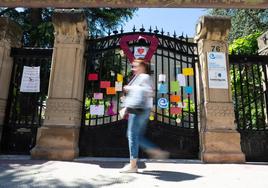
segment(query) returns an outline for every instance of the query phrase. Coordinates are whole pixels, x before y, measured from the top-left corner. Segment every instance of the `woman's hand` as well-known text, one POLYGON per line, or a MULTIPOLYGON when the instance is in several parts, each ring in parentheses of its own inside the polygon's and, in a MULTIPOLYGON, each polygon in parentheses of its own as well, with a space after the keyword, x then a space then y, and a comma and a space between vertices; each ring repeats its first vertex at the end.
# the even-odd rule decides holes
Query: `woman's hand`
POLYGON ((120 102, 123 102, 125 100, 125 96, 121 96, 120 98, 120 102))
POLYGON ((126 94, 128 92, 130 88, 129 87, 131 86, 125 85, 123 88, 123 90, 126 94))

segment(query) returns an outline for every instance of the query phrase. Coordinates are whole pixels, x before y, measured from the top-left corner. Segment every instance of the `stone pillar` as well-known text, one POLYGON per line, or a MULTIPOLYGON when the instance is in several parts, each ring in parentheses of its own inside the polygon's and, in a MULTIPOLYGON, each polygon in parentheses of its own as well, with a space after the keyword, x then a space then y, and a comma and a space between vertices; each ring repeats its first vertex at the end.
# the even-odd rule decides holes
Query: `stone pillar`
POLYGON ((3 17, 0 17, 0 144, 1 142, 2 130, 4 122, 6 105, 9 92, 9 88, 11 75, 13 64, 13 60, 10 56, 10 52, 12 47, 20 47, 21 43, 22 31, 17 24, 7 18, 3 17))
POLYGON ((259 36, 257 40, 258 44, 258 49, 259 47, 258 54, 261 55, 268 55, 268 31, 267 31, 264 33, 260 36, 259 36))
POLYGON ((51 72, 50 79, 48 96, 44 124, 38 131, 36 145, 31 152, 32 157, 36 159, 46 159, 67 160, 71 160, 78 156, 79 152, 78 144, 79 132, 81 121, 83 93, 85 72, 85 61, 83 60, 85 48, 85 41, 88 34, 87 28, 87 24, 85 16, 81 11, 68 10, 57 10, 54 14, 53 21, 55 32, 55 37, 51 72))
POLYGON ((230 18, 226 17, 213 16, 202 16, 199 21, 196 28, 196 35, 195 39, 198 43, 199 62, 197 80, 198 78, 198 85, 200 113, 200 144, 201 150, 200 156, 202 161, 208 163, 240 163, 245 162, 245 157, 241 150, 240 141, 240 135, 236 130, 234 111, 231 92, 229 71, 227 38, 231 25, 230 18), (227 88, 223 89, 209 87, 208 68, 208 64, 207 53, 212 51, 225 53, 226 61, 228 84, 227 88))

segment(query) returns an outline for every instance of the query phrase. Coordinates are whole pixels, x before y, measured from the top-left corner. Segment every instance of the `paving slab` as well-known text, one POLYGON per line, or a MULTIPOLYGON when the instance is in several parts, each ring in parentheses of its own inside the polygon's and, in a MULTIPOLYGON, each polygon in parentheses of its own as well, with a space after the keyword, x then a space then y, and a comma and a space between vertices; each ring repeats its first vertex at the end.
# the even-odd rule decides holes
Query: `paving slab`
POLYGON ((205 164, 198 160, 155 160, 141 159, 139 163, 139 173, 123 174, 118 172, 129 159, 123 158, 78 158, 73 161, 33 160, 28 156, 14 156, 0 155, 0 188, 14 188, 18 187, 23 188, 33 187, 56 188, 74 187, 91 188, 101 187, 118 188, 204 188, 238 188, 236 187, 250 188, 254 187, 259 188, 268 188, 268 163, 223 164, 205 164))

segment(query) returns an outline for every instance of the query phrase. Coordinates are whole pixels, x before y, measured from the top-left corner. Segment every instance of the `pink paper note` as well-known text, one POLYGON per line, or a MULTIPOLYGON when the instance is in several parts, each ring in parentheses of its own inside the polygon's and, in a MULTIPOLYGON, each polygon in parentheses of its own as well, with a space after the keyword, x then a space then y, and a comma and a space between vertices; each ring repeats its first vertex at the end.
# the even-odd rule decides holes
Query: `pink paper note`
POLYGON ((110 81, 101 81, 100 84, 100 88, 106 88, 110 87, 110 81))
POLYGON ((88 80, 90 81, 94 81, 98 80, 98 74, 94 73, 89 73, 88 76, 88 80))
POLYGON ((103 93, 94 93, 94 94, 93 98, 96 99, 103 99, 103 93))
POLYGON ((181 108, 175 107, 170 107, 170 113, 173 114, 181 114, 182 110, 181 108))

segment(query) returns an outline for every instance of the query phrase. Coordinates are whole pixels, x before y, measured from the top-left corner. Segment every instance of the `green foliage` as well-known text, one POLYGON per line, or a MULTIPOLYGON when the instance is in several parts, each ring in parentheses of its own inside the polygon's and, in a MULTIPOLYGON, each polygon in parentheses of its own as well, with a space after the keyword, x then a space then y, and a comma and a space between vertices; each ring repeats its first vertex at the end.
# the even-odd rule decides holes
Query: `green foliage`
MULTIPOLYGON (((264 104, 262 82, 263 84, 262 76, 263 66, 256 64, 238 64, 236 65, 232 65, 230 70, 231 84, 232 94, 235 108, 237 125, 240 129, 257 128, 261 125, 265 125, 264 108, 261 104, 264 104)), ((256 32, 247 36, 241 37, 233 41, 229 46, 229 53, 237 55, 256 55, 258 50, 257 42, 257 38, 261 35, 261 32, 256 32)))
MULTIPOLYGON (((24 46, 37 47, 52 47, 54 42, 54 36, 53 34, 54 30, 52 22, 52 16, 54 9, 52 8, 0 8, 0 16, 8 17, 14 21, 18 23, 24 32, 22 41, 23 41, 24 46)), ((91 36, 96 34, 100 35, 104 35, 108 30, 117 28, 118 26, 122 24, 129 19, 131 19, 134 13, 138 9, 128 8, 123 9, 101 8, 85 8, 84 11, 87 18, 88 25, 91 36)))
POLYGON ((240 55, 244 54, 245 55, 253 55, 258 53, 258 48, 257 39, 262 33, 258 31, 258 32, 253 33, 249 35, 235 39, 229 46, 229 53, 231 54, 240 55))
POLYGON ((208 13, 211 15, 215 15, 228 16, 231 18, 232 27, 229 36, 229 40, 230 42, 238 38, 249 35, 256 32, 262 32, 267 30, 268 28, 268 10, 266 9, 209 9, 208 13))

